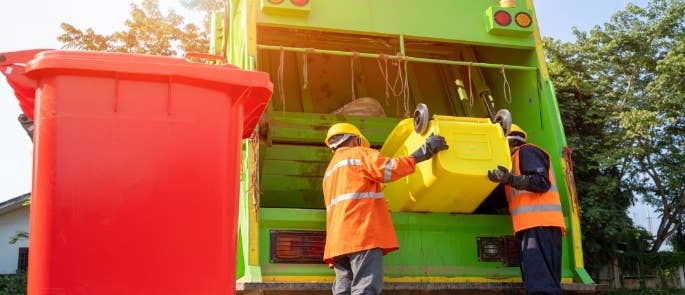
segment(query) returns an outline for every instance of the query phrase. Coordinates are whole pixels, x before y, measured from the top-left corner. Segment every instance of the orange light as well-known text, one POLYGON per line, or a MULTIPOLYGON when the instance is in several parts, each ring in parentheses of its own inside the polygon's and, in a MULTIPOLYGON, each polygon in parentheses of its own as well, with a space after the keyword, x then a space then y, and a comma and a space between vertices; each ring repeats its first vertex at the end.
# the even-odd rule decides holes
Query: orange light
POLYGON ((511 20, 511 15, 507 12, 503 10, 498 10, 500 11, 495 12, 494 16, 493 16, 496 23, 501 26, 507 26, 511 24, 512 18, 511 20))
POLYGON ((521 13, 516 14, 515 19, 516 23, 521 27, 525 28, 530 26, 532 24, 532 20, 531 16, 524 12, 519 12, 521 13))
POLYGON ((296 6, 304 6, 308 4, 309 0, 291 0, 291 3, 296 6))
POLYGON ((267 1, 273 4, 280 4, 285 0, 269 0, 267 1))

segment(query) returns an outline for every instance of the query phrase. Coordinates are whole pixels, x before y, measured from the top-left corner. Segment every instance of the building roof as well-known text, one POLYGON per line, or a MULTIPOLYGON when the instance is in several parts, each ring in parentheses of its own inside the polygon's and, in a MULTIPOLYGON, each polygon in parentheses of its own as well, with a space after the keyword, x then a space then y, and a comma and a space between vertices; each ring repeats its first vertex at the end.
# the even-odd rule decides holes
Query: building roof
POLYGON ((27 193, 0 203, 0 215, 10 212, 23 207, 25 202, 29 201, 30 199, 31 193, 27 193))

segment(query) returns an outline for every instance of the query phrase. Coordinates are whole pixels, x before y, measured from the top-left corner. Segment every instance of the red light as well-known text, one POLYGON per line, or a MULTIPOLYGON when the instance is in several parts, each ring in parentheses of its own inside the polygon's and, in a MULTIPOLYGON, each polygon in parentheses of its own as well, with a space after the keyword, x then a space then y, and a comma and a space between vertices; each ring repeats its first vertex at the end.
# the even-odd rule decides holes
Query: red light
POLYGON ((291 3, 296 6, 304 6, 308 4, 309 0, 291 0, 291 3))
POLYGON ((292 231, 270 230, 271 240, 271 261, 274 263, 323 263, 323 252, 325 245, 325 231, 292 231))
POLYGON ((501 11, 497 11, 494 15, 494 19, 497 24, 501 26, 507 26, 511 23, 512 19, 510 14, 506 11, 500 10, 501 11))
POLYGON ((268 0, 270 3, 275 4, 279 4, 283 2, 285 0, 268 0))

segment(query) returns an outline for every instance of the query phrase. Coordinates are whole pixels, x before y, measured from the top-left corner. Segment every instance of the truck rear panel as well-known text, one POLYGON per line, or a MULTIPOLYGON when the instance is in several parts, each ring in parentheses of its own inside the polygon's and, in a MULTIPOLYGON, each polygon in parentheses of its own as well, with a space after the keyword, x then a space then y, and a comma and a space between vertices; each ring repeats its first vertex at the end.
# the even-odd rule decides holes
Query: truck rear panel
MULTIPOLYGON (((490 118, 494 109, 509 109, 516 123, 527 130, 530 141, 546 149, 551 155, 568 231, 563 240, 562 281, 567 290, 585 290, 592 282, 583 267, 578 209, 572 184, 572 174, 561 153, 566 144, 553 87, 546 71, 531 1, 518 1, 517 8, 500 8, 497 1, 446 0, 419 2, 410 0, 248 1, 230 0, 228 43, 229 58, 235 64, 269 73, 274 83, 274 97, 254 136, 244 144, 238 265, 238 290, 315 290, 330 283, 335 275, 329 267, 313 259, 322 248, 321 238, 325 229, 325 208, 321 191, 321 180, 332 154, 323 143, 328 127, 337 122, 350 122, 359 127, 374 147, 380 149, 390 133, 401 120, 410 116, 418 103, 427 104, 432 114, 460 117, 490 118), (386 115, 348 115, 339 109, 359 98, 373 98, 386 115), (503 26, 501 11, 508 12, 510 23, 503 26)), ((391 212, 401 249, 385 257, 385 281, 391 289, 426 290, 433 288, 488 290, 489 284, 503 284, 504 289, 520 286, 518 253, 502 193, 496 190, 472 213, 434 212, 391 212)))

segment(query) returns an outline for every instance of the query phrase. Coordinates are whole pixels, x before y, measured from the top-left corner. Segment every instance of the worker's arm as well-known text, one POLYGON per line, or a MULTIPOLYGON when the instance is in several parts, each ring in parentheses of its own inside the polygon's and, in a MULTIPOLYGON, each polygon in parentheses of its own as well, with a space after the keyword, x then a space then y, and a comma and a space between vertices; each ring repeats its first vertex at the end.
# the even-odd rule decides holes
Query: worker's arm
POLYGON ((361 158, 362 161, 361 165, 364 176, 376 182, 382 182, 380 183, 390 182, 405 176, 414 172, 415 164, 415 160, 411 157, 407 156, 394 158, 386 157, 376 150, 372 149, 365 149, 361 158))
POLYGON ((524 145, 519 152, 520 166, 521 174, 528 178, 527 185, 524 189, 529 191, 541 193, 549 190, 551 186, 551 183, 548 177, 549 159, 546 154, 534 146, 524 145))

